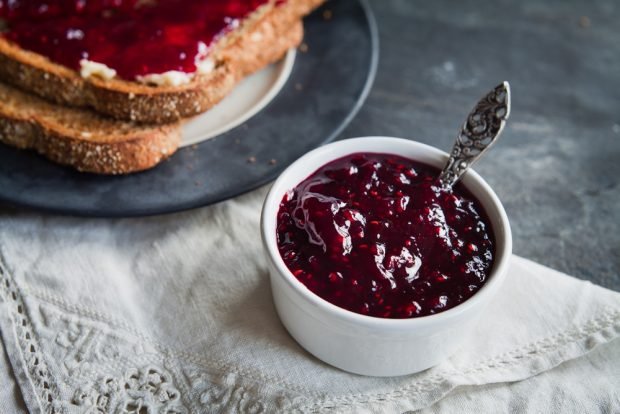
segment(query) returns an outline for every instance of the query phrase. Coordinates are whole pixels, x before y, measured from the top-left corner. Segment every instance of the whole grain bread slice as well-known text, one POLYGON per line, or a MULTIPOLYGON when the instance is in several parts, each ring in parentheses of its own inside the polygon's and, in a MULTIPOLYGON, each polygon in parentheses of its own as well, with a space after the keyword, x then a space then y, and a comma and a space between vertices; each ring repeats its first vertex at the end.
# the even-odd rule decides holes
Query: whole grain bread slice
POLYGON ((214 47, 210 57, 215 63, 214 70, 207 74, 197 74, 190 83, 179 86, 152 86, 116 78, 108 80, 95 77, 83 79, 77 71, 55 63, 43 56, 23 49, 17 45, 0 37, 0 80, 60 104, 81 107, 89 107, 100 113, 122 120, 150 123, 162 123, 171 122, 201 113, 212 107, 225 97, 243 77, 280 58, 288 48, 298 45, 301 39, 300 19, 325 0, 290 0, 277 6, 274 2, 260 8, 237 29, 224 36, 214 47))
MULTIPOLYGON (((88 109, 58 105, 0 82, 0 142, 20 148, 34 150, 51 160, 58 163, 71 166, 81 171, 103 174, 125 174, 151 168, 174 153, 179 146, 181 121, 162 124, 146 124, 114 119, 88 109)), ((303 33, 302 23, 299 19, 289 26, 274 24, 276 17, 272 15, 227 48, 229 66, 236 68, 232 75, 235 80, 280 59, 290 48, 300 43, 303 33)), ((129 99, 118 95, 118 101, 129 99)))
POLYGON ((148 126, 105 117, 86 109, 63 107, 26 93, 0 82, 0 142, 23 149, 32 149, 54 162, 71 166, 81 171, 105 174, 122 174, 149 169, 175 152, 179 145, 181 137, 180 123, 153 125, 148 126))

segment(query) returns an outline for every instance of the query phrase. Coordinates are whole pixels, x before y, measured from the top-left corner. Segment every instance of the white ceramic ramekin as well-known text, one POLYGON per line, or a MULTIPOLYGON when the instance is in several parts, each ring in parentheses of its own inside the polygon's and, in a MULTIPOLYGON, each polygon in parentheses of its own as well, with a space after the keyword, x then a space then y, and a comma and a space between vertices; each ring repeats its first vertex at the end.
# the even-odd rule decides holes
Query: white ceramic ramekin
POLYGON ((394 376, 415 373, 435 365, 449 356, 460 346, 479 318, 485 318, 485 308, 500 286, 506 274, 512 247, 512 238, 508 218, 497 196, 485 181, 475 171, 469 171, 463 178, 464 184, 482 204, 490 218, 496 241, 495 262, 489 278, 483 287, 469 299, 453 308, 434 315, 408 319, 388 319, 366 316, 337 307, 314 294, 292 275, 279 254, 276 238, 276 219, 279 204, 286 193, 326 163, 349 154, 360 152, 390 153, 416 160, 441 168, 447 159, 447 154, 435 148, 409 140, 385 137, 365 137, 344 140, 323 146, 306 154, 286 169, 274 183, 264 202, 261 221, 261 233, 268 259, 273 297, 277 311, 285 327, 301 346, 323 361, 341 369, 358 374, 376 376, 394 376))

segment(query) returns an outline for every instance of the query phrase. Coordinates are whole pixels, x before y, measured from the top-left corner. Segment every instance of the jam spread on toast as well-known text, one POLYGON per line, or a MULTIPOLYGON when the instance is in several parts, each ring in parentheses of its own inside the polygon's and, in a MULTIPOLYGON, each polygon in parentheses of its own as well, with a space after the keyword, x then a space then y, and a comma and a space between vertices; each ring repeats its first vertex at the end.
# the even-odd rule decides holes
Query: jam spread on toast
POLYGON ((288 193, 281 202, 277 218, 277 238, 279 251, 286 265, 295 277, 314 293, 333 304, 357 313, 384 318, 407 318, 423 316, 445 311, 468 299, 484 285, 493 264, 494 238, 488 217, 479 201, 460 182, 450 191, 440 189, 436 182, 439 170, 425 164, 394 155, 367 153, 357 153, 331 162, 323 166, 288 193))
POLYGON ((201 61, 208 55, 210 46, 218 39, 238 27, 241 21, 270 0, 211 0, 197 1, 163 0, 22 0, 0 1, 0 18, 4 20, 8 29, 2 35, 22 48, 45 56, 55 62, 79 71, 83 60, 100 63, 114 69, 119 77, 132 80, 145 75, 177 71, 191 74, 196 72, 201 61))

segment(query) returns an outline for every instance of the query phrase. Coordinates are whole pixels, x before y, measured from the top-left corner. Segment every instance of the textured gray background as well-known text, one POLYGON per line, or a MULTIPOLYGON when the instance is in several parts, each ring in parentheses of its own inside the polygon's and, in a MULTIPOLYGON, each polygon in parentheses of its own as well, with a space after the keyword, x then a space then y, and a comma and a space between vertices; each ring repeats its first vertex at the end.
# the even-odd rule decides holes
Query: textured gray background
POLYGON ((368 100, 358 115, 341 136, 388 135, 412 138, 448 150, 462 121, 477 99, 502 80, 510 80, 512 88, 512 115, 506 130, 498 144, 476 168, 495 189, 505 206, 512 223, 515 253, 576 276, 620 291, 620 190, 618 186, 620 171, 620 3, 614 0, 596 1, 450 1, 374 0, 371 4, 378 20, 381 43, 381 54, 377 78, 368 100))

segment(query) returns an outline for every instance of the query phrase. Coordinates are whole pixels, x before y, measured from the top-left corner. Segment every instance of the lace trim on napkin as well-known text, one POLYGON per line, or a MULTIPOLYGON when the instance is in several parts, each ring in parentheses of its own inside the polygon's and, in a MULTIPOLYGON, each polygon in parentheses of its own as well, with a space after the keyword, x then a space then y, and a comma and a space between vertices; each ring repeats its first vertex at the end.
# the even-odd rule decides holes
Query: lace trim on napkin
POLYGON ((58 413, 57 408, 52 405, 54 398, 58 395, 58 391, 55 379, 51 377, 44 358, 42 354, 21 295, 11 278, 7 274, 1 262, 0 265, 0 292, 8 304, 14 328, 14 333, 20 348, 24 366, 27 368, 29 378, 32 383, 34 389, 37 390, 36 396, 41 407, 46 407, 45 411, 54 414, 58 413))
POLYGON ((72 305, 51 296, 35 294, 40 300, 42 295, 54 305, 44 302, 28 307, 24 298, 34 295, 19 288, 0 260, 0 301, 7 304, 18 347, 22 357, 19 363, 27 368, 27 377, 36 393, 37 408, 48 414, 58 414, 66 412, 136 414, 237 413, 256 414, 270 412, 266 407, 273 407, 281 411, 289 411, 304 399, 300 395, 264 385, 246 384, 238 373, 205 366, 206 361, 193 355, 180 355, 134 331, 129 326, 90 309, 72 305), (269 389, 269 397, 260 397, 259 388, 269 389), (45 338, 46 350, 40 350, 40 337, 45 338), (50 372, 63 373, 59 378, 54 378, 50 372))
MULTIPOLYGON (((412 377, 410 382, 389 392, 331 397, 321 396, 309 398, 302 391, 273 386, 249 377, 234 371, 211 365, 209 361, 190 355, 176 353, 138 333, 129 326, 91 309, 73 305, 51 295, 21 291, 0 260, 0 303, 4 300, 10 315, 15 339, 21 354, 21 363, 36 394, 37 408, 48 414, 71 412, 100 413, 150 413, 177 414, 213 412, 218 413, 307 412, 323 412, 327 410, 352 410, 354 406, 373 406, 385 408, 386 403, 403 410, 417 408, 415 402, 426 393, 433 393, 435 401, 463 382, 465 377, 503 368, 509 368, 566 348, 580 342, 579 346, 590 349, 602 342, 597 335, 608 339, 617 336, 620 329, 620 310, 613 309, 581 325, 458 370, 434 369, 412 377), (29 297, 36 297, 40 302, 33 302, 29 297)), ((556 365, 569 358, 563 357, 556 365)), ((551 367, 539 367, 541 371, 551 367)))

